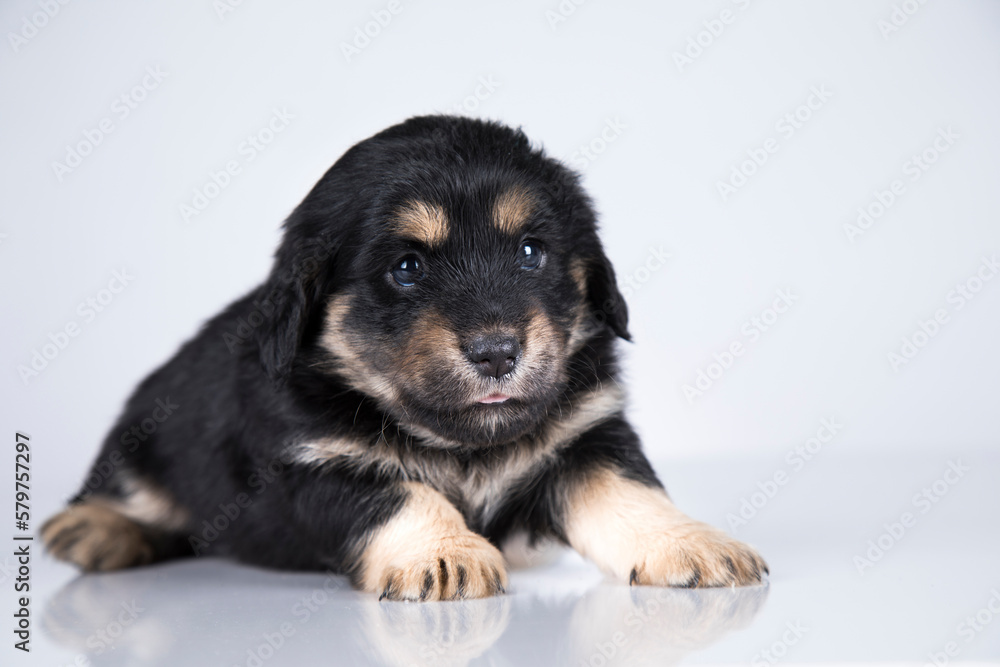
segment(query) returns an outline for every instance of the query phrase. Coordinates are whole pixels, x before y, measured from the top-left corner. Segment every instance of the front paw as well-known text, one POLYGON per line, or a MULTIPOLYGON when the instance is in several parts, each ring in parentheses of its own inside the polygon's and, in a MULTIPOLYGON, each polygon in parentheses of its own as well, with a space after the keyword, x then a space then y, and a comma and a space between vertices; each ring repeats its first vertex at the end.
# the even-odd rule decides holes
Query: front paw
MULTIPOLYGON (((502 553, 486 539, 470 531, 466 534, 447 538, 422 553, 412 552, 379 563, 366 577, 368 590, 379 593, 381 600, 429 601, 482 598, 505 593, 507 577, 502 553)), ((379 562, 378 556, 373 554, 372 561, 379 562)))
POLYGON ((689 588, 708 587, 748 586, 762 583, 764 575, 769 572, 767 564, 753 548, 710 526, 693 522, 679 530, 675 528, 649 541, 647 549, 638 555, 637 561, 629 575, 629 584, 668 586, 689 588))
POLYGON ((365 547, 353 569, 352 577, 359 588, 379 595, 380 599, 422 601, 481 598, 503 593, 508 582, 502 553, 486 539, 468 529, 461 514, 442 494, 420 483, 406 481, 401 487, 407 494, 403 505, 392 518, 371 532, 365 547))
POLYGON ((675 507, 661 487, 625 478, 614 470, 605 469, 594 472, 578 485, 568 502, 566 533, 571 545, 606 571, 636 584, 682 587, 711 587, 760 584, 768 569, 764 561, 753 549, 706 524, 693 520, 675 507))

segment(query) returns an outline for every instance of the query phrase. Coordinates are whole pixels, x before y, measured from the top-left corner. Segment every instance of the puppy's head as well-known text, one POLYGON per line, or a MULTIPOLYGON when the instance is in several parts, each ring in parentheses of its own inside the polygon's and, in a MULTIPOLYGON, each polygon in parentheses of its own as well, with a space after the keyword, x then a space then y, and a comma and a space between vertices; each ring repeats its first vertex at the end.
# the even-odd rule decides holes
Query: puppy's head
POLYGON ((287 380, 298 367, 332 373, 373 399, 407 429, 438 445, 480 446, 511 441, 535 427, 556 404, 568 385, 568 360, 596 335, 627 337, 627 312, 596 234, 594 213, 573 172, 532 148, 523 133, 494 123, 435 115, 411 119, 352 147, 326 174, 289 219, 271 280, 277 308, 259 336, 262 362, 273 377, 287 380))

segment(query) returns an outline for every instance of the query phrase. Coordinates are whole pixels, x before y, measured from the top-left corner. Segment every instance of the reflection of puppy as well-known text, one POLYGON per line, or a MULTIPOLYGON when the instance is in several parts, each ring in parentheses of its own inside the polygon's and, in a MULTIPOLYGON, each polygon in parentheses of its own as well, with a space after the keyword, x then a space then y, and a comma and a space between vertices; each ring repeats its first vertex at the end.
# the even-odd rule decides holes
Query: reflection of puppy
POLYGON ((136 389, 76 502, 45 525, 43 535, 51 553, 91 571, 115 569, 185 554, 210 552, 281 568, 330 568, 348 574, 356 586, 391 599, 430 599, 493 596, 507 585, 504 561, 496 546, 516 531, 563 541, 633 585, 722 586, 758 583, 767 567, 753 549, 683 515, 669 500, 623 416, 623 399, 616 380, 615 339, 628 337, 626 308, 596 234, 594 213, 573 172, 531 147, 524 135, 499 124, 441 116, 411 119, 353 147, 330 169, 291 216, 270 277, 263 285, 229 307, 136 389), (151 430, 144 427, 158 401, 176 406, 151 430))
POLYGON ((571 656, 570 664, 606 664, 593 660, 594 656, 604 654, 607 664, 654 665, 672 665, 681 663, 685 656, 720 641, 726 634, 748 626, 759 612, 767 598, 768 588, 763 586, 735 589, 672 590, 635 587, 630 589, 601 585, 592 589, 576 604, 570 619, 567 654, 571 656))
POLYGON ((411 667, 415 665, 433 665, 437 667, 463 666, 487 652, 507 629, 511 614, 511 598, 502 596, 485 599, 433 605, 386 605, 376 601, 373 595, 356 606, 356 614, 360 632, 352 628, 351 635, 372 663, 389 667, 411 667))

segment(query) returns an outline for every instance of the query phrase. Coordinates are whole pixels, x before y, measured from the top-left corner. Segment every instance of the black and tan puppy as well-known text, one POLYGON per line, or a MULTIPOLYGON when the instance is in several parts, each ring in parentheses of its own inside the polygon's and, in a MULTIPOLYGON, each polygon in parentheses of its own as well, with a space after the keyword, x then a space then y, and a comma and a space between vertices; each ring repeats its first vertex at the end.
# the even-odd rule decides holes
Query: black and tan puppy
POLYGON ((664 492, 623 414, 623 395, 616 378, 615 339, 628 337, 626 308, 598 239, 593 210, 574 173, 533 147, 522 133, 495 123, 436 115, 413 118, 354 146, 330 169, 288 219, 272 273, 263 285, 229 307, 136 389, 77 499, 42 529, 50 552, 87 570, 111 570, 184 555, 210 553, 277 568, 328 569, 347 574, 358 588, 392 599, 427 600, 490 596, 504 591, 508 576, 499 546, 516 533, 562 541, 632 585, 725 586, 760 583, 767 566, 751 548, 679 512, 664 492))

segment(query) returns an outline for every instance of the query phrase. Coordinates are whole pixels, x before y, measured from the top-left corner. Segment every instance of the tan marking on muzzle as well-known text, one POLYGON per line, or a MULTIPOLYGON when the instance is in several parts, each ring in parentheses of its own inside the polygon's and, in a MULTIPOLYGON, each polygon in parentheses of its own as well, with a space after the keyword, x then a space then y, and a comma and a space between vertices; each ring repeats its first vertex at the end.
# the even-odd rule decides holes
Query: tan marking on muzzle
POLYGON ((531 313, 524 337, 522 357, 513 371, 522 375, 526 373, 538 377, 553 377, 561 380, 565 369, 565 340, 551 319, 541 311, 536 309, 531 313))
POLYGON ((477 380, 474 370, 460 348, 458 337, 444 317, 435 309, 418 316, 413 324, 406 344, 400 352, 398 359, 399 368, 403 376, 413 379, 423 378, 433 369, 443 367, 450 368, 465 381, 477 380))
POLYGON ((363 342, 357 334, 349 330, 345 323, 352 304, 352 294, 342 294, 331 299, 327 306, 327 317, 324 331, 321 337, 321 344, 334 358, 336 368, 353 388, 381 401, 388 406, 397 403, 398 395, 388 378, 378 372, 366 361, 363 342))

